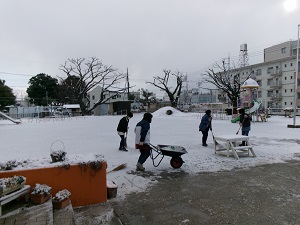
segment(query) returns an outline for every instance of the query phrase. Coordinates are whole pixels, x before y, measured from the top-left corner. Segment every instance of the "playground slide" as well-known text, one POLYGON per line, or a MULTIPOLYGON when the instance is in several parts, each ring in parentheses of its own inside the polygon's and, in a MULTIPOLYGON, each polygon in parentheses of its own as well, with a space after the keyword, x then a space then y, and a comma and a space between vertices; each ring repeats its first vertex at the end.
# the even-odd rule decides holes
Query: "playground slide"
POLYGON ((17 124, 21 123, 21 121, 19 120, 17 120, 0 111, 0 116, 2 116, 11 121, 17 124))
MULTIPOLYGON (((260 103, 256 101, 254 101, 254 103, 253 107, 247 110, 246 111, 247 114, 250 114, 258 110, 261 104, 262 103, 260 103)), ((240 116, 238 116, 230 121, 233 123, 235 123, 240 120, 240 116)))
POLYGON ((247 110, 246 113, 249 114, 254 112, 258 110, 261 104, 262 103, 256 102, 258 101, 253 101, 254 103, 253 107, 247 110))
POLYGON ((235 123, 240 120, 240 116, 238 114, 238 116, 230 121, 233 123, 235 123))

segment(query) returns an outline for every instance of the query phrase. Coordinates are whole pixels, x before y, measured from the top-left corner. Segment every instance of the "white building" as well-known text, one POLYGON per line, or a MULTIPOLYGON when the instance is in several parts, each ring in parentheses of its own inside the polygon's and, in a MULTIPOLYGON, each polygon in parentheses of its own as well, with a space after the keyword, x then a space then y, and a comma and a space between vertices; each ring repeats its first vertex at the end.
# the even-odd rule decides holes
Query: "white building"
MULTIPOLYGON (((268 108, 268 107, 281 109, 294 107, 295 92, 296 60, 297 45, 297 41, 290 41, 275 45, 268 48, 264 49, 264 62, 262 63, 247 66, 242 68, 240 74, 241 83, 243 81, 251 74, 251 78, 257 81, 257 82, 260 87, 258 91, 258 99, 262 104, 263 107, 268 108)), ((298 73, 298 87, 296 91, 297 99, 297 107, 300 108, 300 91, 299 86, 300 82, 299 77, 299 70, 298 73)))
POLYGON ((106 102, 98 106, 94 109, 94 114, 97 115, 105 115, 114 113, 113 104, 111 104, 115 102, 128 101, 128 97, 127 93, 121 93, 114 91, 103 91, 102 87, 98 86, 97 85, 94 89, 89 92, 88 93, 87 98, 88 98, 90 102, 88 108, 91 109, 101 98, 102 93, 103 95, 103 100, 102 102, 106 101, 106 102))

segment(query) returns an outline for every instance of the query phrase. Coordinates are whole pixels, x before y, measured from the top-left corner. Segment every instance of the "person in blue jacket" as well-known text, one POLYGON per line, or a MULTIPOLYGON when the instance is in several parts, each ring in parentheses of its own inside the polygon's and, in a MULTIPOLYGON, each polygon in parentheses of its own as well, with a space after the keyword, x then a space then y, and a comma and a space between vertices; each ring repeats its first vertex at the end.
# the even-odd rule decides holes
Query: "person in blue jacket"
POLYGON ((143 167, 143 163, 147 160, 150 155, 150 152, 152 148, 150 146, 150 124, 152 120, 153 115, 152 114, 147 112, 143 115, 143 119, 136 125, 135 130, 136 137, 135 138, 135 147, 140 150, 140 155, 136 166, 136 170, 139 171, 143 171, 146 169, 143 167))
POLYGON ((208 135, 209 129, 212 130, 212 123, 211 110, 206 110, 205 114, 202 118, 199 126, 199 131, 201 131, 203 135, 202 138, 202 146, 206 147, 208 146, 206 142, 207 142, 208 135))

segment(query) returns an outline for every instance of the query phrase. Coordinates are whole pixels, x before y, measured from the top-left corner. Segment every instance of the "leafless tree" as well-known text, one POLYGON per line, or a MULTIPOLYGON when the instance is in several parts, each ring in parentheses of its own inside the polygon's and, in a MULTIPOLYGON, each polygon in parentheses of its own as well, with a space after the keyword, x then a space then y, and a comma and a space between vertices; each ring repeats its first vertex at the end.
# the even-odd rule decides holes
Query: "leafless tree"
POLYGON ((172 107, 177 107, 179 96, 180 98, 181 90, 182 88, 184 75, 180 72, 178 71, 174 73, 171 72, 171 70, 165 70, 167 69, 163 70, 164 74, 164 76, 162 77, 158 76, 154 77, 154 81, 152 82, 147 82, 145 83, 151 84, 156 87, 166 92, 169 98, 172 107), (175 78, 176 82, 176 86, 173 91, 172 89, 169 82, 170 76, 176 77, 175 78))
POLYGON ((230 100, 233 107, 234 108, 238 107, 237 106, 237 101, 240 97, 241 87, 245 80, 246 80, 252 75, 252 72, 247 74, 249 74, 244 81, 243 79, 242 81, 240 76, 241 68, 235 69, 227 69, 224 61, 223 60, 222 65, 218 64, 215 64, 213 69, 209 69, 204 75, 204 79, 203 77, 204 82, 213 84, 214 85, 220 90, 224 92, 230 100), (217 71, 219 72, 214 72, 217 71))
POLYGON ((102 63, 97 57, 92 57, 87 59, 83 58, 73 59, 69 59, 59 68, 69 77, 67 78, 72 78, 72 81, 76 81, 76 84, 72 84, 71 88, 75 89, 73 93, 76 93, 77 101, 79 102, 81 110, 83 115, 91 113, 97 106, 107 102, 112 98, 121 93, 124 93, 128 88, 124 86, 123 88, 117 87, 117 84, 122 81, 126 82, 125 81, 127 75, 119 72, 111 66, 107 66, 102 63), (97 86, 99 86, 102 88, 99 100, 93 105, 89 109, 90 101, 87 95, 89 91, 90 91, 97 86), (104 96, 109 92, 113 94, 104 96), (76 79, 73 78, 76 77, 76 79))

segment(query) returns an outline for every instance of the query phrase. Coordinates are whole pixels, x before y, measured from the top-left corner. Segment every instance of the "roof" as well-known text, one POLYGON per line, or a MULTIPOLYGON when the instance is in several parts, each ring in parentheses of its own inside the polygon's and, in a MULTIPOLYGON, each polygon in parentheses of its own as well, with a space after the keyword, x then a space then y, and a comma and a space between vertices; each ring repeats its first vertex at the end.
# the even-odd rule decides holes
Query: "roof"
POLYGON ((250 78, 248 79, 243 83, 242 88, 256 88, 260 86, 258 84, 254 79, 250 78))
POLYGON ((64 107, 62 108, 75 109, 80 108, 80 105, 78 104, 67 104, 62 106, 64 107))

